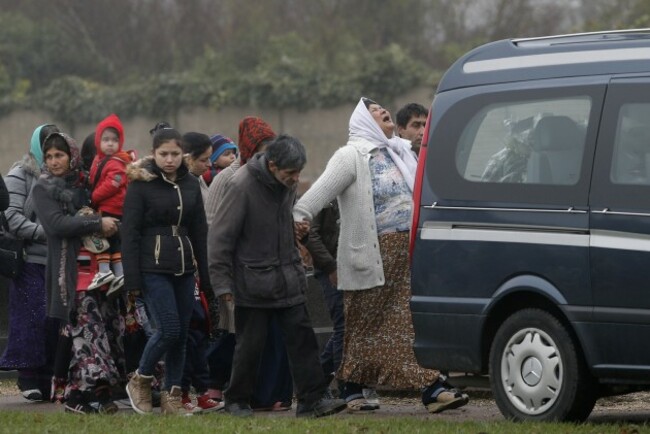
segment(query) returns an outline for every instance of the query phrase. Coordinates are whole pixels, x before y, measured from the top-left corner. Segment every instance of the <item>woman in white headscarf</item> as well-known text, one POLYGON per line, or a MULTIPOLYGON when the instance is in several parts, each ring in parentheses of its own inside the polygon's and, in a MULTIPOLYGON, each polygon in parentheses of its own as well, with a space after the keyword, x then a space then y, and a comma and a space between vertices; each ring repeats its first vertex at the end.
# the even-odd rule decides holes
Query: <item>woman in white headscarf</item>
POLYGON ((322 208, 334 199, 338 199, 340 210, 340 231, 337 258, 338 289, 344 291, 345 331, 343 359, 337 376, 345 382, 344 397, 352 409, 368 409, 372 407, 362 394, 361 385, 387 385, 401 389, 421 389, 423 404, 433 413, 462 406, 468 402, 468 397, 449 387, 439 371, 421 368, 417 363, 413 349, 414 333, 409 305, 410 295, 410 270, 408 260, 408 237, 411 221, 413 183, 417 164, 409 142, 394 135, 395 126, 388 111, 370 99, 361 98, 350 118, 349 129, 350 136, 347 145, 337 150, 328 163, 324 172, 294 207, 294 219, 311 221, 322 208))

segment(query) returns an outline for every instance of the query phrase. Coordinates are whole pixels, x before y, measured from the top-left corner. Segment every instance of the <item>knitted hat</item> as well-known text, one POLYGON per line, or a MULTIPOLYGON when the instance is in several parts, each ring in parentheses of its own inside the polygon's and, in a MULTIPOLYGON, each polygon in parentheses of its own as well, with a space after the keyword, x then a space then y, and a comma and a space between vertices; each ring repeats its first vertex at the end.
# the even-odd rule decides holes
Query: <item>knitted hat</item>
POLYGON ((239 125, 239 136, 240 160, 242 165, 246 163, 254 154, 257 148, 263 141, 273 139, 276 137, 276 133, 272 129, 270 125, 260 118, 250 116, 244 118, 239 125))
POLYGON ((227 149, 232 149, 237 153, 237 147, 231 139, 225 136, 218 134, 209 137, 212 144, 212 149, 213 151, 210 157, 210 160, 213 164, 227 149))

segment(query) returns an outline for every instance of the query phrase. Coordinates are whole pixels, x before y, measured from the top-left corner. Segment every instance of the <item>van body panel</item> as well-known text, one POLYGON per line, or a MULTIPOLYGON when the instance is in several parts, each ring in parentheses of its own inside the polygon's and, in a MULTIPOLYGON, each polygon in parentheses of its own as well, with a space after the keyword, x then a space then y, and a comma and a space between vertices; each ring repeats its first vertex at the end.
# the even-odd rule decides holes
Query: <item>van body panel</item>
POLYGON ((592 233, 590 255, 593 293, 594 297, 595 345, 590 350, 590 361, 601 375, 610 375, 615 365, 629 377, 647 376, 650 363, 650 347, 640 343, 650 338, 650 127, 650 78, 646 77, 614 78, 610 84, 600 130, 594 172, 601 175, 594 177, 590 195, 590 226, 592 233))

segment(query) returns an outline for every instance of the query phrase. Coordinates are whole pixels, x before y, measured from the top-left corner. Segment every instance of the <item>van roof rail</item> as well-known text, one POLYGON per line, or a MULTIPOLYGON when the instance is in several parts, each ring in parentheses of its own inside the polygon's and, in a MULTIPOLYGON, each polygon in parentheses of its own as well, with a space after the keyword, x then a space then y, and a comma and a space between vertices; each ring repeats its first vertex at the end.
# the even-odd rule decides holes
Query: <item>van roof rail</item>
POLYGON ((450 67, 439 82, 437 92, 464 87, 510 82, 569 77, 640 73, 647 74, 650 69, 650 29, 646 28, 570 34, 518 39, 505 39, 484 44, 466 53, 450 67))
POLYGON ((631 39, 634 37, 650 37, 650 28, 639 28, 637 29, 629 29, 589 32, 556 35, 539 37, 521 38, 511 39, 512 43, 518 46, 539 46, 570 43, 580 43, 594 41, 602 41, 605 39, 631 39))

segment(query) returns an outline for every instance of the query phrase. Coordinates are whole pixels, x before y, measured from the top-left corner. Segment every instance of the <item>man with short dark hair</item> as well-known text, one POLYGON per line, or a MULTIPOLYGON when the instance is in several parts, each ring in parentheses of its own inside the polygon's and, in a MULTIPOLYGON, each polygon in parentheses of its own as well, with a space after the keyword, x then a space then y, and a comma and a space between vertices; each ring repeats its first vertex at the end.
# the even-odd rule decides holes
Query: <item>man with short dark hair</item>
POLYGON ((419 156, 419 151, 422 144, 422 140, 428 114, 428 110, 422 105, 415 103, 408 103, 398 111, 396 115, 397 131, 400 137, 411 141, 412 149, 419 156))
POLYGON ((225 393, 225 410, 236 416, 251 416, 250 402, 255 386, 258 367, 271 320, 275 319, 282 331, 295 382, 298 401, 296 415, 319 417, 335 413, 347 407, 344 400, 323 399, 326 387, 324 375, 319 362, 319 348, 305 304, 306 276, 295 241, 292 212, 299 176, 306 162, 305 148, 297 139, 287 135, 281 135, 271 142, 264 153, 257 154, 234 175, 210 226, 208 241, 210 275, 216 292, 227 290, 234 292, 236 343, 230 384, 225 393))

